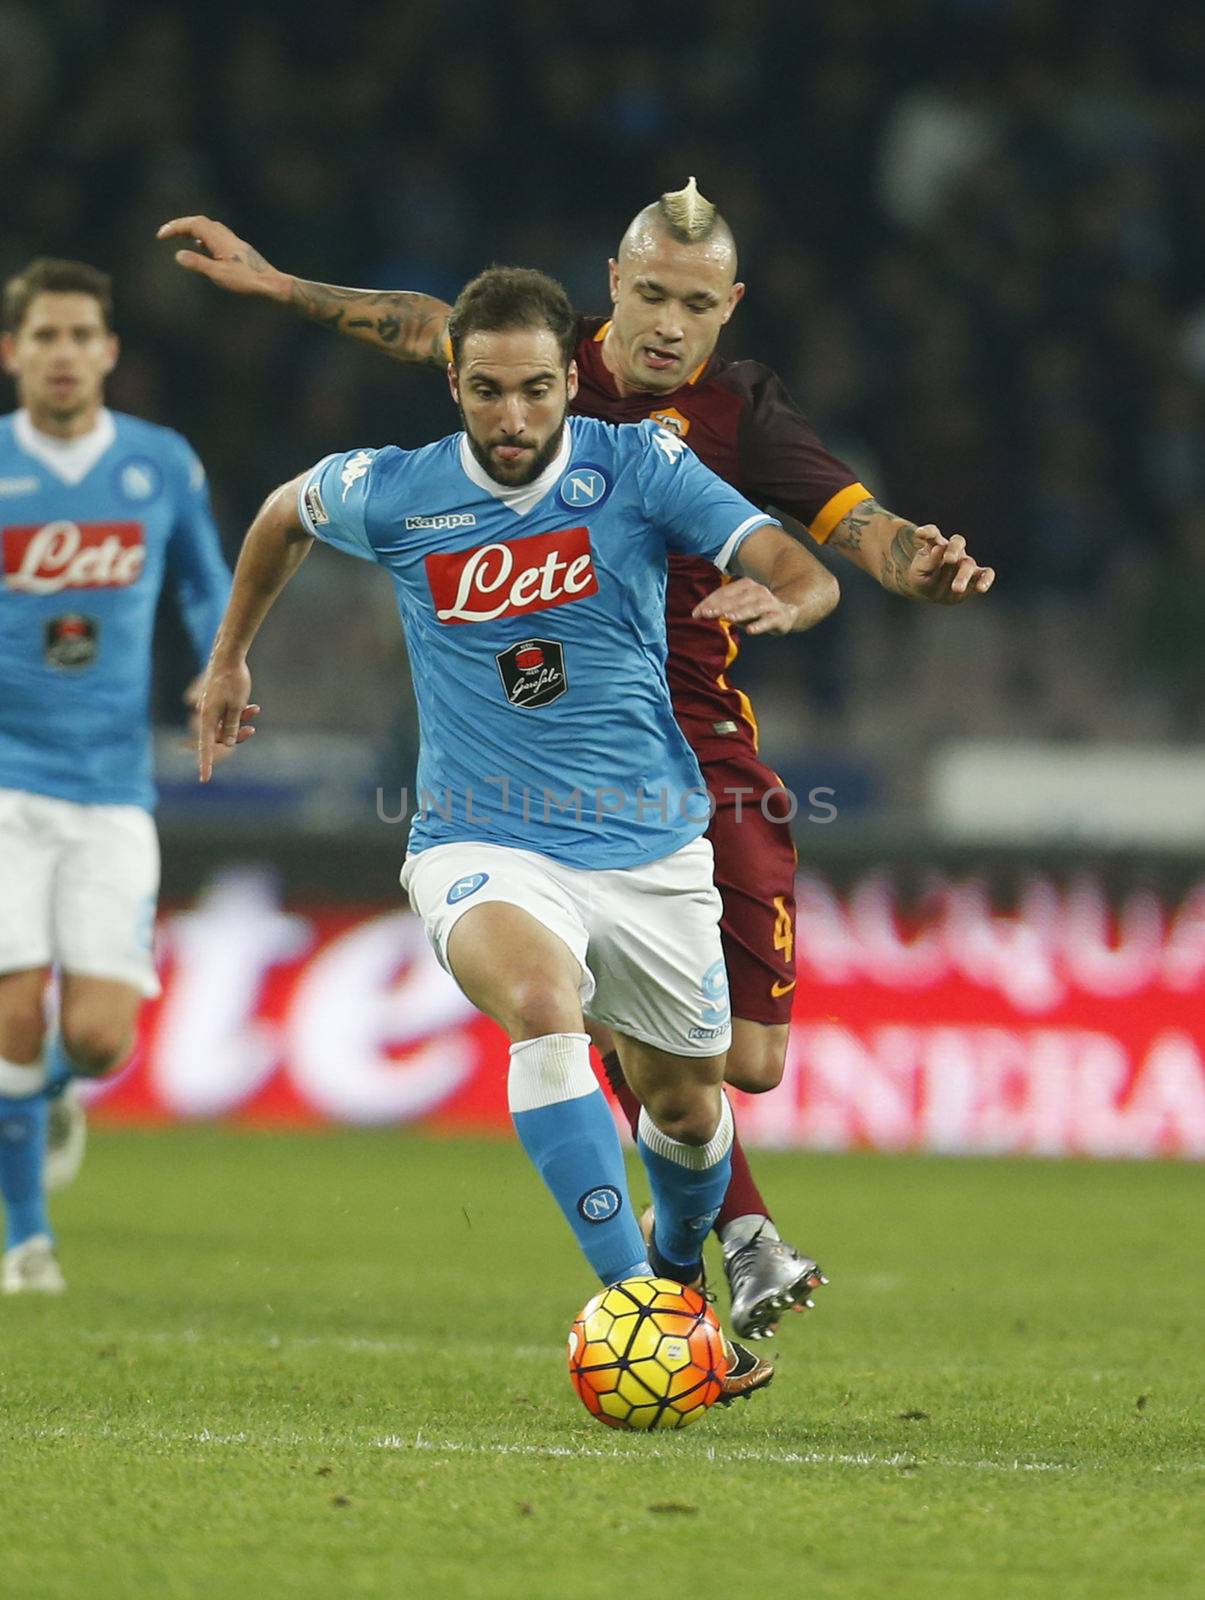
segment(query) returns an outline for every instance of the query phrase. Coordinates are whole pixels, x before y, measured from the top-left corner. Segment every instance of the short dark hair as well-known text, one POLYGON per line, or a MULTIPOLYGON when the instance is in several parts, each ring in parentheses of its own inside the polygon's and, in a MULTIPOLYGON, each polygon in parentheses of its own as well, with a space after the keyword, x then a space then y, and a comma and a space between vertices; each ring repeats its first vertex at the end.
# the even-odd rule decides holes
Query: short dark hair
POLYGON ((52 258, 37 258, 5 283, 3 294, 3 326, 5 331, 14 333, 19 330, 35 297, 43 293, 83 293, 97 300, 107 330, 111 330, 113 315, 112 280, 109 274, 82 262, 52 258))
POLYGON ((493 265, 466 284, 449 315, 447 327, 454 366, 459 366, 463 340, 473 332, 498 332, 522 329, 549 329, 558 341, 564 366, 568 368, 576 347, 577 318, 564 287, 550 276, 534 269, 493 265))

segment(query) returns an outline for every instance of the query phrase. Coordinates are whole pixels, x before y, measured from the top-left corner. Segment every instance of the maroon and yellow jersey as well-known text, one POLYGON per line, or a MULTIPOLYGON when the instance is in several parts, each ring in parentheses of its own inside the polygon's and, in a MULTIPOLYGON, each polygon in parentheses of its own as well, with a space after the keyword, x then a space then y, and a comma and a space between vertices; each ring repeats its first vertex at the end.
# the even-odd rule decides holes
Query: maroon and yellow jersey
MULTIPOLYGON (((814 538, 823 543, 847 512, 870 495, 849 467, 828 452, 773 370, 754 361, 729 362, 713 356, 678 389, 662 397, 640 392, 620 397, 601 353, 609 323, 602 318, 581 318, 576 358, 581 383, 573 408, 578 413, 621 425, 651 418, 682 436, 705 464, 759 507, 785 513, 806 526, 814 538)), ((757 725, 747 695, 729 684, 727 674, 740 649, 736 631, 724 621, 691 619, 692 608, 718 585, 716 569, 703 559, 670 555, 667 591, 668 677, 676 718, 700 761, 723 759, 739 742, 757 750, 757 725)))

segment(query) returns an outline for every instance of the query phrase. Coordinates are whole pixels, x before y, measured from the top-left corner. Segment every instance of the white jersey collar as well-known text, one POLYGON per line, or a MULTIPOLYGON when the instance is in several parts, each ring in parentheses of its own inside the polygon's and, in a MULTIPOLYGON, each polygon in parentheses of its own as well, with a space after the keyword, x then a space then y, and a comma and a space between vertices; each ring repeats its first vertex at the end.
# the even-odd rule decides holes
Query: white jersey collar
POLYGON ((464 472, 475 485, 506 505, 518 516, 524 516, 543 500, 566 470, 572 453, 572 439, 569 423, 565 422, 561 446, 549 466, 531 483, 517 487, 509 487, 496 482, 478 462, 469 445, 467 435, 462 433, 460 440, 460 460, 464 472))
POLYGON ((116 427, 111 413, 102 406, 94 427, 85 434, 69 439, 45 434, 35 428, 27 410, 23 407, 14 413, 13 428, 16 442, 25 453, 34 457, 67 484, 78 485, 115 441, 116 427))

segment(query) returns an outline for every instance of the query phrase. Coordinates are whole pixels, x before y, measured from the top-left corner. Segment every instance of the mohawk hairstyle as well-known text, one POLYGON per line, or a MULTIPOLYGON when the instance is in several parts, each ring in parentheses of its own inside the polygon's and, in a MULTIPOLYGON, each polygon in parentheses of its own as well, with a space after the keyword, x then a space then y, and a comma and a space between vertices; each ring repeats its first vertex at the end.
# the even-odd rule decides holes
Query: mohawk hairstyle
POLYGON ((662 194, 655 208, 670 235, 681 243, 695 243, 707 239, 722 221, 716 207, 699 192, 695 177, 690 176, 684 188, 662 194))

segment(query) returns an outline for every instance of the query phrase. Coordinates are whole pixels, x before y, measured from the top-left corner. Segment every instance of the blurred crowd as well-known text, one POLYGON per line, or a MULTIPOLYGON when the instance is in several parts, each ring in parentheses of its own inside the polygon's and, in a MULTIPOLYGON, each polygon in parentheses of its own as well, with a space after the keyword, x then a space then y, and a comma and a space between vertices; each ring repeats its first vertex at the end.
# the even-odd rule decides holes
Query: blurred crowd
MULTIPOLYGON (((0 0, 0 181, 6 201, 0 266, 6 274, 37 253, 78 256, 115 272, 124 351, 111 402, 182 429, 205 457, 231 553, 263 493, 334 447, 424 440, 456 424, 437 375, 406 370, 258 303, 233 299, 176 269, 153 231, 166 217, 201 209, 226 220, 280 267, 327 281, 416 288, 446 296, 491 259, 539 265, 562 278, 584 311, 606 309, 606 263, 632 211, 693 172, 735 227, 748 294, 720 348, 777 367, 825 438, 894 511, 959 532, 1001 575, 991 602, 939 615, 886 597, 845 568, 843 610, 811 639, 748 651, 744 682, 763 707, 769 753, 838 748, 886 771, 949 735, 1025 733, 1070 738, 1200 735, 1205 668, 1200 598, 1205 579, 1205 6, 1173 0, 1154 8, 1092 0, 698 0, 683 13, 617 0, 595 11, 554 0, 352 0, 337 9, 160 1, 0 0)), ((405 677, 387 583, 323 552, 273 621, 260 656, 284 722, 360 729, 406 765, 405 677), (341 671, 322 669, 321 629, 339 638, 341 671)), ((164 629, 168 687, 184 675, 164 629)))

